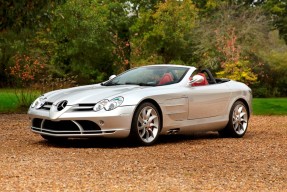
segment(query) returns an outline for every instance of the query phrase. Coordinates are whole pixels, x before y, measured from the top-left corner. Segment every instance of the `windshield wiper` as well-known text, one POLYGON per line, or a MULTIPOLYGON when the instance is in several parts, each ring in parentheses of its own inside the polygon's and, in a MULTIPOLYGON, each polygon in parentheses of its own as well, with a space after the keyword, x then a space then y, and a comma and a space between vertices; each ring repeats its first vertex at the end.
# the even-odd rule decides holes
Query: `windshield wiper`
POLYGON ((141 83, 127 82, 123 84, 126 85, 132 85, 145 86, 152 86, 150 84, 142 83, 141 83))
POLYGON ((117 83, 101 83, 102 86, 108 86, 123 85, 131 85, 146 86, 155 86, 155 84, 147 83, 139 83, 127 82, 123 84, 117 83))
POLYGON ((126 85, 132 85, 145 86, 156 86, 154 84, 148 83, 139 83, 131 82, 127 82, 123 84, 126 85))
POLYGON ((114 83, 101 83, 102 86, 111 86, 118 85, 122 85, 124 84, 114 83))
POLYGON ((143 86, 157 86, 155 84, 145 83, 140 83, 136 85, 143 86))
POLYGON ((131 82, 128 82, 124 83, 124 85, 139 85, 136 83, 131 82))

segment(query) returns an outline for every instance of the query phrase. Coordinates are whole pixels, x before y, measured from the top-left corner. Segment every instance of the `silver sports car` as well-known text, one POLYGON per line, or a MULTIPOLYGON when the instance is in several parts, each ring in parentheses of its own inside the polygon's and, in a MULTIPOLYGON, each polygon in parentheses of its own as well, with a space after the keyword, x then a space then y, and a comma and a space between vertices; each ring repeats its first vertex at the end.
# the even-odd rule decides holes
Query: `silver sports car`
POLYGON ((141 145, 152 145, 161 134, 187 134, 200 131, 217 131, 222 135, 232 137, 242 137, 246 132, 251 111, 252 92, 250 88, 242 83, 227 79, 222 79, 214 78, 208 69, 198 70, 194 67, 177 65, 150 65, 129 70, 117 76, 113 75, 109 80, 103 83, 58 90, 46 93, 35 100, 31 105, 28 112, 31 123, 31 130, 39 134, 45 139, 53 141, 71 138, 96 137, 100 136, 105 137, 115 137, 119 138, 129 137, 132 141, 141 145))

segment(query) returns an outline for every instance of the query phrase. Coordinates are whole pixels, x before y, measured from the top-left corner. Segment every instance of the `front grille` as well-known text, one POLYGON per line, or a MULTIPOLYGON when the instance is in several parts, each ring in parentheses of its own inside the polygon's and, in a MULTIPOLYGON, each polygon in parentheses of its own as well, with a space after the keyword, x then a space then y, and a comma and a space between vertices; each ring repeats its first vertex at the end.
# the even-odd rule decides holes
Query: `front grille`
POLYGON ((79 129, 77 125, 71 121, 63 120, 65 121, 57 121, 59 122, 55 121, 45 120, 43 124, 43 129, 48 129, 54 131, 79 131, 79 129))
POLYGON ((70 121, 72 120, 53 121, 44 119, 34 118, 36 119, 32 119, 32 130, 39 132, 59 134, 85 134, 102 133, 101 129, 95 122, 87 120, 80 120, 70 121))

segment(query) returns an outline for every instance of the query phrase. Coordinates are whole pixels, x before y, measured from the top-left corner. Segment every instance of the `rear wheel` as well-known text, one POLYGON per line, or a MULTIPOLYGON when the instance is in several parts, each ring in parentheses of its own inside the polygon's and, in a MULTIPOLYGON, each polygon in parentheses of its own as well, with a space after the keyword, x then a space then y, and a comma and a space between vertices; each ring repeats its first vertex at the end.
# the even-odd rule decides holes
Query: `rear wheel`
POLYGON ((160 115, 157 108, 151 103, 149 102, 145 102, 139 106, 134 114, 130 133, 130 138, 138 144, 144 145, 146 146, 154 144, 157 139, 158 138, 161 127, 161 120, 160 115))
POLYGON ((232 137, 236 137, 238 138, 244 136, 245 132, 246 133, 248 126, 248 118, 249 116, 248 111, 246 106, 243 102, 239 101, 236 101, 233 105, 230 112, 229 117, 229 121, 227 125, 223 130, 219 131, 219 133, 223 136, 232 137))

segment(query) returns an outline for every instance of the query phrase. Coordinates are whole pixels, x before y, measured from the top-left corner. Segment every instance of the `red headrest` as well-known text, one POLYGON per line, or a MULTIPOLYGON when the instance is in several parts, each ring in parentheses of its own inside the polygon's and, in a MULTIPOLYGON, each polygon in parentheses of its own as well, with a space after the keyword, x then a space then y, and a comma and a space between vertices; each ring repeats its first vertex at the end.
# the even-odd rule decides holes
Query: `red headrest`
POLYGON ((170 82, 173 81, 173 76, 169 73, 165 73, 161 79, 160 80, 158 84, 158 85, 162 85, 170 82))
POLYGON ((208 85, 208 82, 204 73, 200 73, 196 74, 199 75, 203 77, 204 79, 202 82, 198 83, 193 83, 192 86, 199 86, 208 85))

